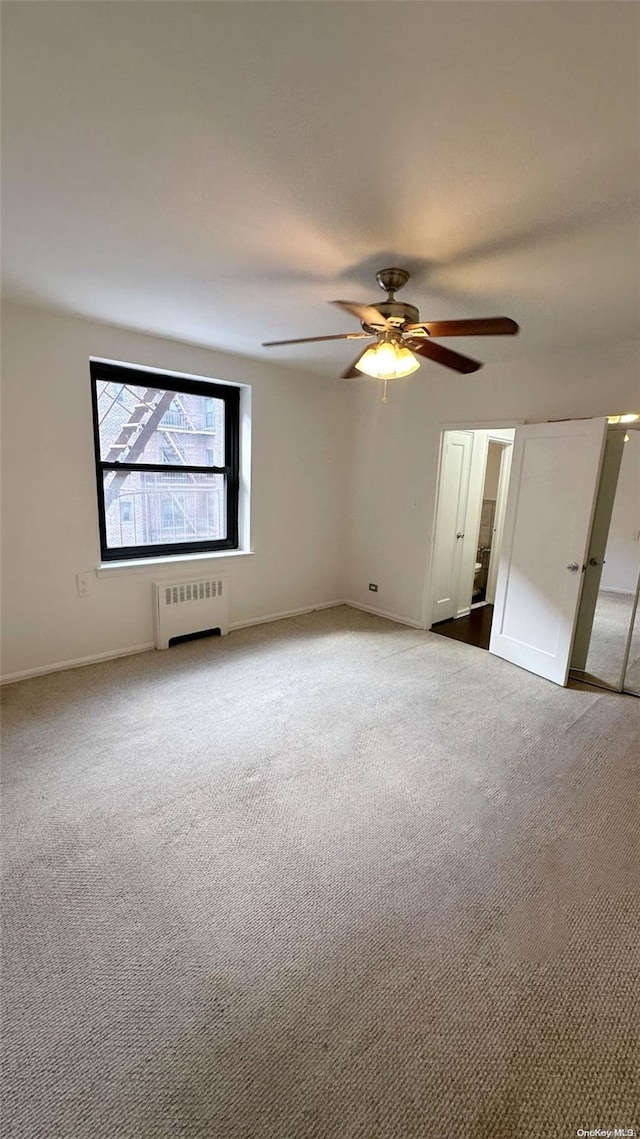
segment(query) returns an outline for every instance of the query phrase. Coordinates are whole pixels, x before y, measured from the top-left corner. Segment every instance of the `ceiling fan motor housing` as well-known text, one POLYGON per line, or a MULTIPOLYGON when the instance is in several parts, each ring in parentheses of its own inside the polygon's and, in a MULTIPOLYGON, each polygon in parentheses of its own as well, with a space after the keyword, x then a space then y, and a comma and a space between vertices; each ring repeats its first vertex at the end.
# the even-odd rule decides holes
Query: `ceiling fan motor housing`
MULTIPOLYGON (((374 306, 391 324, 399 329, 403 328, 407 324, 419 323, 419 310, 414 306, 410 304, 399 302, 395 299, 394 293, 405 285, 409 279, 410 274, 405 270, 400 268, 388 268, 379 271, 376 275, 376 279, 381 289, 388 293, 387 300, 381 303, 374 302, 374 306)), ((371 326, 364 323, 361 325, 365 331, 371 332, 377 331, 371 326)))
MULTIPOLYGON (((419 310, 413 305, 392 300, 390 300, 380 303, 376 302, 375 307, 379 313, 389 320, 391 324, 399 328, 403 328, 407 324, 414 324, 419 322, 419 310)), ((362 326, 365 331, 372 332, 377 331, 363 322, 362 326)))

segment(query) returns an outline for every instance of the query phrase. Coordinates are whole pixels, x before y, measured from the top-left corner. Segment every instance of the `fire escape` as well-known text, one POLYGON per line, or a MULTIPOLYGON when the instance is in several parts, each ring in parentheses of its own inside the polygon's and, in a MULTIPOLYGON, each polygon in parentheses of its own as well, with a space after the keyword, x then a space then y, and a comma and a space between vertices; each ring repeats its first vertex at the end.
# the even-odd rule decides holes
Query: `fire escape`
MULTIPOLYGON (((175 463, 183 463, 183 454, 174 437, 176 426, 171 423, 172 414, 178 418, 178 426, 196 434, 201 433, 190 418, 174 392, 164 392, 156 403, 157 389, 147 388, 141 397, 135 389, 123 384, 118 393, 111 397, 111 401, 100 418, 101 425, 110 413, 115 403, 121 402, 119 398, 122 392, 126 391, 133 396, 135 402, 115 441, 110 445, 104 461, 110 462, 125 461, 129 463, 136 462, 144 453, 145 449, 155 432, 160 432, 176 454, 175 463), (177 409, 171 405, 175 403, 179 405, 177 409)), ((172 487, 163 485, 163 494, 169 497, 173 508, 181 516, 186 530, 197 536, 197 527, 172 487)), ((114 471, 105 493, 105 513, 117 498, 131 471, 114 471)), ((197 477, 192 474, 176 475, 180 480, 195 482, 197 477)), ((166 479, 177 477, 167 472, 166 479)))

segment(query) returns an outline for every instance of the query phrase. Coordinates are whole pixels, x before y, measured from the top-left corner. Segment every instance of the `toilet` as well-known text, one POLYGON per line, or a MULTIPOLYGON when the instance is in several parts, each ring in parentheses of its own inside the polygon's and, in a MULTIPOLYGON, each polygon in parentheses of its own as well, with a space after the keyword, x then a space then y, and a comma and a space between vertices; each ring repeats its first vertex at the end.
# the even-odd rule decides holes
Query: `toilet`
POLYGON ((477 586, 479 574, 483 567, 482 562, 476 561, 475 565, 474 578, 474 590, 477 586))

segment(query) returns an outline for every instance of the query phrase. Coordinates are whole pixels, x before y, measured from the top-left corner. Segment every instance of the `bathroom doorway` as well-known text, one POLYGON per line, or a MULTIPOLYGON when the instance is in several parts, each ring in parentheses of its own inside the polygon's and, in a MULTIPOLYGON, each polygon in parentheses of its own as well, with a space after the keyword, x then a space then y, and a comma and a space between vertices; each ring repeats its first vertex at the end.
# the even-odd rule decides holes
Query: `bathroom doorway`
POLYGON ((431 621, 432 631, 486 649, 489 643, 511 462, 514 428, 482 428, 444 431, 443 435, 434 548, 434 588, 431 621))

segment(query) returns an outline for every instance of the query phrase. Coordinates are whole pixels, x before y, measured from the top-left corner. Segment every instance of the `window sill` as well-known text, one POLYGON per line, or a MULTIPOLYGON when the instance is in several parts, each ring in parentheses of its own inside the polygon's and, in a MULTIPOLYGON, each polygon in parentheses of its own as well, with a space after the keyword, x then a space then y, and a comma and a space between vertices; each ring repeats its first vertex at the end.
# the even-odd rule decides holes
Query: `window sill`
POLYGON ((189 554, 170 555, 154 558, 133 559, 110 562, 101 562, 96 568, 97 577, 107 576, 118 571, 129 573, 142 573, 146 570, 166 566, 187 566, 193 563, 212 561, 216 561, 220 559, 250 556, 254 554, 253 550, 238 549, 189 554))

